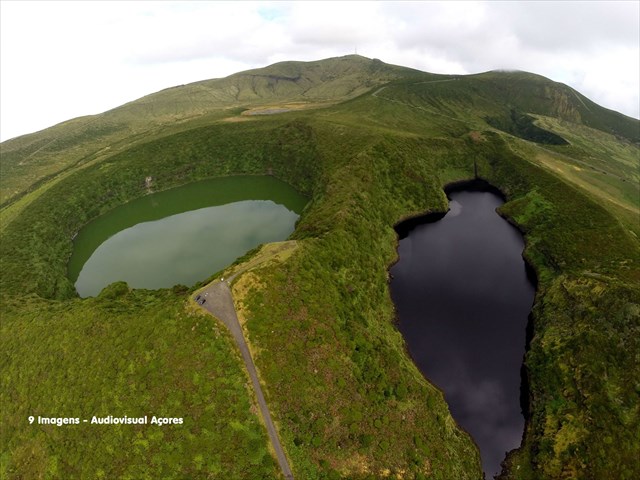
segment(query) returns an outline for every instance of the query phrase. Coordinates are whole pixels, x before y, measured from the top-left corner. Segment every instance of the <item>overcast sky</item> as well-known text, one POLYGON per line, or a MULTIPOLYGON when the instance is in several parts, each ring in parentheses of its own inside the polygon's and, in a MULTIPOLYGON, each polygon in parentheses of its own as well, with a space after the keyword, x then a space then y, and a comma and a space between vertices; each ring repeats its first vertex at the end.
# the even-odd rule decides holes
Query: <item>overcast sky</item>
POLYGON ((218 77, 284 60, 315 60, 354 53, 396 64, 436 73, 475 73, 495 69, 518 69, 538 73, 571 86, 601 105, 638 118, 640 114, 640 1, 612 2, 417 2, 202 2, 38 2, 1 0, 0 5, 0 136, 1 140, 38 130, 74 117, 102 112, 166 87, 218 77))

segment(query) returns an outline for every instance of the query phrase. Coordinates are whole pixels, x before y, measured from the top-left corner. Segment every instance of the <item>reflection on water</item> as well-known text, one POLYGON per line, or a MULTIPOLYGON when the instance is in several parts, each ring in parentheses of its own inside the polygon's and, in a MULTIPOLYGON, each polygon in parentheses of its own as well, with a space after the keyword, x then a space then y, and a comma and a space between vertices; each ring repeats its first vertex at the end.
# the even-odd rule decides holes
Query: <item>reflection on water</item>
POLYGON ((462 204, 452 199, 449 203, 449 210, 447 214, 447 215, 451 217, 454 216, 458 216, 462 211, 462 204))
POLYGON ((399 326, 414 360, 425 376, 443 390, 453 415, 459 425, 471 434, 480 449, 485 473, 489 476, 498 473, 506 452, 520 445, 524 424, 520 406, 520 370, 525 349, 526 322, 533 302, 534 288, 527 278, 524 261, 521 256, 524 245, 520 233, 494 211, 503 201, 490 192, 465 191, 451 194, 450 211, 441 220, 416 226, 398 245, 399 261, 392 269, 391 293, 397 309, 399 326))
POLYGON ((271 177, 252 177, 218 178, 194 183, 144 197, 125 204, 94 220, 80 231, 74 243, 74 252, 69 263, 69 275, 81 297, 95 296, 106 286, 116 281, 126 281, 131 287, 153 289, 170 287, 177 284, 192 285, 222 269, 249 250, 262 243, 284 240, 291 234, 306 200, 288 185, 271 177))
POLYGON ((153 289, 170 287, 177 284, 191 285, 222 269, 249 250, 259 244, 282 240, 292 233, 298 215, 271 201, 253 201, 249 200, 177 214, 160 220, 141 223, 120 232, 110 238, 97 249, 85 264, 78 277, 76 287, 81 297, 97 295, 105 286, 116 281, 126 281, 131 287, 153 289))

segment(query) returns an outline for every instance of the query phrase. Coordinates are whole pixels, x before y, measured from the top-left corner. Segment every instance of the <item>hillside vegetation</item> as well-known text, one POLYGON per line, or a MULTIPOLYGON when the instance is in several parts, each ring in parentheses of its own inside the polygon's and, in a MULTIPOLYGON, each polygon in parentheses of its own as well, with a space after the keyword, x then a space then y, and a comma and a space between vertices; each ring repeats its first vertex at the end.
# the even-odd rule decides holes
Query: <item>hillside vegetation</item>
POLYGON ((41 182, 66 169, 101 160, 131 145, 197 125, 235 116, 245 110, 268 104, 282 105, 294 102, 295 108, 332 104, 361 94, 376 86, 395 79, 420 74, 414 71, 355 56, 349 56, 316 62, 284 62, 264 68, 239 73, 223 79, 208 80, 170 88, 144 97, 99 115, 83 117, 65 122, 43 131, 9 140, 1 144, 2 164, 0 187, 2 191, 1 204, 6 204, 41 182))
MULTIPOLYGON (((118 205, 146 194, 144 179, 151 174, 158 191, 204 178, 240 174, 271 174, 286 181, 311 199, 292 234, 296 247, 289 257, 253 268, 236 286, 236 300, 272 414, 297 479, 481 479, 478 449, 451 417, 441 392, 425 380, 410 359, 395 323, 386 270, 396 258, 394 225, 407 216, 447 209, 444 184, 480 176, 502 190, 508 201, 500 210, 525 233, 525 256, 539 279, 525 364, 528 384, 527 427, 522 447, 508 456, 502 479, 633 478, 640 476, 640 412, 638 407, 640 332, 639 122, 596 105, 568 87, 525 72, 496 72, 467 76, 432 75, 355 56, 309 63, 286 62, 261 69, 162 91, 95 117, 78 119, 2 144, 2 211, 0 300, 2 304, 2 443, 1 478, 280 478, 237 352, 221 324, 196 314, 187 300, 188 288, 155 291, 131 290, 122 283, 111 285, 98 298, 79 300, 65 273, 74 235, 85 223, 118 205), (144 413, 183 416, 184 426, 105 428, 102 436, 92 426, 34 428, 27 416, 140 415, 144 413), (288 111, 273 115, 246 115, 265 107, 288 111)), ((251 262, 253 251, 237 262, 251 262)))

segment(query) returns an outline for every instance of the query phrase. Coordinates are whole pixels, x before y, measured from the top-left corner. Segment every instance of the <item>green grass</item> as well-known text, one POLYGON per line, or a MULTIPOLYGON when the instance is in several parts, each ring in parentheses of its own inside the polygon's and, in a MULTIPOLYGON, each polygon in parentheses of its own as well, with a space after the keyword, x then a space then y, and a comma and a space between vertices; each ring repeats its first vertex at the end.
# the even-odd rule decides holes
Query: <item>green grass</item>
POLYGON ((197 478, 212 474, 232 478, 279 478, 277 467, 268 451, 266 433, 257 416, 248 381, 232 339, 223 326, 210 317, 185 310, 186 297, 169 292, 127 291, 116 284, 99 297, 86 301, 49 302, 33 297, 23 298, 4 314, 0 335, 2 346, 2 384, 0 399, 3 418, 2 427, 3 448, 0 476, 5 479, 60 478, 197 478), (86 423, 62 426, 29 424, 28 417, 72 417, 89 420, 110 415, 117 417, 183 417, 183 425, 93 425, 86 423))
MULTIPOLYGON (((523 449, 511 456, 506 478, 636 478, 640 473, 637 458, 640 419, 637 406, 640 309, 640 244, 633 223, 638 154, 632 133, 639 123, 600 108, 566 87, 529 74, 496 72, 466 77, 436 76, 349 58, 321 64, 285 63, 222 81, 203 82, 146 97, 115 112, 131 128, 132 138, 102 129, 70 143, 69 165, 53 153, 40 161, 62 176, 32 180, 15 169, 6 180, 20 192, 2 212, 0 300, 2 304, 3 439, 2 466, 9 478, 20 478, 18 470, 51 478, 83 478, 104 470, 105 478, 208 478, 221 469, 231 478, 277 477, 272 457, 266 454, 266 437, 251 409, 251 398, 236 350, 214 321, 191 314, 180 291, 130 291, 117 284, 96 299, 78 300, 65 273, 73 236, 85 223, 120 204, 145 194, 144 178, 151 174, 158 190, 205 178, 238 174, 273 174, 312 198, 293 233, 297 247, 289 259, 253 268, 253 286, 243 294, 243 316, 267 398, 297 479, 398 477, 409 479, 481 478, 479 456, 470 438, 456 427, 440 392, 427 382, 410 360, 396 327, 386 271, 396 257, 394 224, 410 215, 446 209, 445 183, 474 177, 474 170, 506 194, 508 201, 500 210, 525 233, 527 259, 535 269, 539 281, 526 364, 530 390, 527 432, 523 449), (59 416, 129 407, 133 415, 151 408, 171 413, 178 390, 184 419, 199 419, 207 428, 190 423, 187 431, 165 430, 161 439, 154 430, 110 429, 103 439, 85 428, 45 431, 33 428, 23 419, 37 408, 59 416), (173 111, 168 106, 186 91, 211 96, 220 85, 240 85, 251 76, 260 75, 259 98, 233 106, 196 104, 173 111), (484 119, 507 114, 512 109, 535 117, 539 127, 567 139, 569 146, 539 145, 494 129, 484 119), (227 123, 248 107, 301 100, 294 79, 307 74, 316 91, 306 101, 321 101, 324 107, 227 123), (92 157, 88 152, 102 141, 111 150, 92 157), (340 94, 327 102, 331 82, 340 94), (122 459, 115 465, 107 465, 114 454, 122 459), (379 82, 394 79, 381 91, 379 82), (137 129, 147 121, 154 128, 137 129)), ((37 150, 45 133, 4 143, 2 152, 17 149, 10 163, 37 150)))
POLYGON ((551 128, 560 133, 571 142, 570 146, 556 148, 528 143, 510 141, 511 148, 515 151, 529 159, 593 198, 617 218, 637 238, 640 234, 640 224, 637 219, 640 214, 640 173, 639 164, 640 160, 638 148, 627 142, 622 141, 609 134, 586 127, 568 123, 547 117, 538 117, 538 122, 546 128, 551 128))

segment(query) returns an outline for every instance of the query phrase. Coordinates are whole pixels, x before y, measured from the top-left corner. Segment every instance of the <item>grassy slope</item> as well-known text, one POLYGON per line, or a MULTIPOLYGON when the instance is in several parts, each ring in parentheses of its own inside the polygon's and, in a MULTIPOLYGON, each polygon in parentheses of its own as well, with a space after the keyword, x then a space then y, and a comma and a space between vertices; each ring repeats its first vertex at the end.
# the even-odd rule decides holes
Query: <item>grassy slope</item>
POLYGON ((230 478, 279 478, 277 465, 268 452, 266 434, 256 415, 246 376, 230 335, 210 317, 184 310, 185 297, 167 292, 138 291, 128 294, 126 286, 115 284, 99 297, 88 301, 51 302, 29 297, 4 314, 0 335, 2 346, 2 385, 0 396, 3 446, 0 476, 4 479, 63 478, 199 478, 211 473, 230 478), (183 425, 109 426, 83 424, 68 426, 28 425, 29 415, 47 417, 79 417, 91 421, 93 416, 166 417, 183 417, 183 425))
POLYGON ((596 198, 625 224, 636 236, 640 237, 640 225, 637 220, 640 213, 640 170, 637 165, 640 160, 640 153, 637 146, 595 129, 547 117, 540 117, 538 123, 545 128, 553 129, 569 141, 571 146, 564 148, 543 148, 537 145, 537 151, 529 156, 541 160, 542 164, 559 171, 561 177, 580 187, 596 198))
POLYGON ((226 78, 203 81, 164 90, 144 97, 102 114, 74 119, 45 130, 0 143, 2 159, 2 174, 0 178, 1 197, 0 204, 4 205, 18 198, 24 191, 32 189, 59 172, 117 152, 134 144, 196 126, 236 115, 244 109, 264 104, 277 104, 295 101, 306 103, 332 103, 356 96, 375 86, 400 77, 415 75, 415 71, 402 67, 397 67, 353 55, 316 62, 284 62, 267 67, 235 74, 226 78))
MULTIPOLYGON (((280 115, 236 124, 219 124, 186 131, 136 146, 49 187, 6 227, 2 240, 2 302, 16 305, 4 326, 8 339, 39 307, 12 299, 24 291, 64 299, 73 292, 63 273, 72 235, 87 220, 124 201, 144 193, 141 178, 153 173, 161 189, 207 176, 272 171, 314 198, 295 232, 300 248, 279 268, 271 266, 258 271, 258 287, 245 295, 248 329, 267 392, 296 473, 305 478, 376 477, 389 470, 409 478, 478 478, 478 461, 467 437, 456 430, 439 393, 425 382, 405 354, 401 338, 392 325, 393 313, 386 283, 386 267, 395 258, 392 224, 407 214, 444 208, 443 183, 472 176, 474 158, 482 175, 504 190, 511 201, 502 209, 526 231, 528 257, 537 270, 540 281, 531 346, 527 359, 531 388, 531 420, 524 450, 512 458, 514 478, 599 478, 613 471, 620 478, 632 478, 640 469, 632 456, 638 447, 637 368, 628 352, 638 351, 637 334, 640 313, 638 240, 611 213, 616 211, 592 190, 592 182, 577 186, 574 178, 549 173, 533 153, 539 148, 523 140, 489 131, 484 117, 506 112, 486 78, 483 84, 426 75, 422 83, 406 82, 384 88, 376 97, 364 95, 333 108, 280 115)), ((590 155, 589 135, 553 118, 544 125, 560 134, 575 132, 569 156, 601 166, 604 154, 590 155)), ((635 148, 608 136, 602 145, 623 153, 613 168, 629 173, 635 148)), ((90 306, 85 302, 63 300, 68 319, 83 318, 90 306)), ((27 345, 16 341, 17 347, 5 359, 10 370, 27 357, 27 345)), ((7 408, 19 436, 30 434, 14 404, 7 408)), ((32 389, 31 375, 10 378, 8 389, 32 389)), ((42 460, 51 461, 55 442, 40 447, 42 460)), ((549 154, 558 163, 567 150, 556 146, 549 154)), ((100 391, 95 385, 79 404, 91 401, 100 391)), ((18 451, 9 449, 2 457, 15 464, 18 451)), ((571 113, 571 96, 555 110, 571 113)), ((528 113, 550 116, 554 109, 542 108, 528 113)), ((138 468, 139 459, 131 457, 127 468, 138 468)), ((143 306, 131 301, 131 315, 143 306)), ((178 301, 165 291, 167 304, 178 301)), ((43 348, 44 353, 56 348, 55 342, 43 348)), ((44 369, 56 370, 44 360, 44 369)))

